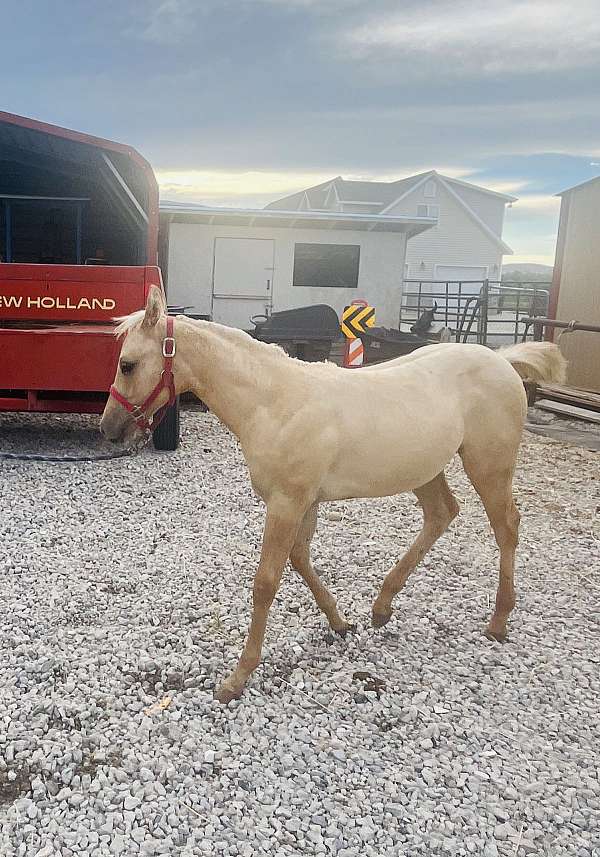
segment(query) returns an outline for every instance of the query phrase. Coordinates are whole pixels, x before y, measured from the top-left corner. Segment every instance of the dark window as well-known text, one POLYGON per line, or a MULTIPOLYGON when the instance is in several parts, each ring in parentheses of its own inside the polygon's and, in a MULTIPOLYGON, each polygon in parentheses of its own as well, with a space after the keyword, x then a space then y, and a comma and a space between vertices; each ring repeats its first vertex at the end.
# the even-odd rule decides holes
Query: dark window
POLYGON ((312 244, 297 244, 295 246, 293 282, 293 286, 336 288, 357 288, 358 282, 360 251, 360 245, 312 244))

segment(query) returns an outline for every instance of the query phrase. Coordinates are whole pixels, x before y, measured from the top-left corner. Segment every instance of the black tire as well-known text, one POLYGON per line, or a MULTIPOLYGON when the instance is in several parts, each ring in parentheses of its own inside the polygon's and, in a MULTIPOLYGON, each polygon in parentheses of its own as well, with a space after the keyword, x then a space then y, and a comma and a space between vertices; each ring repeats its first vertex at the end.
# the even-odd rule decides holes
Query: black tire
POLYGON ((156 450, 167 451, 173 451, 178 448, 180 440, 180 416, 179 397, 177 397, 174 404, 168 409, 164 417, 157 427, 153 432, 153 442, 156 450))

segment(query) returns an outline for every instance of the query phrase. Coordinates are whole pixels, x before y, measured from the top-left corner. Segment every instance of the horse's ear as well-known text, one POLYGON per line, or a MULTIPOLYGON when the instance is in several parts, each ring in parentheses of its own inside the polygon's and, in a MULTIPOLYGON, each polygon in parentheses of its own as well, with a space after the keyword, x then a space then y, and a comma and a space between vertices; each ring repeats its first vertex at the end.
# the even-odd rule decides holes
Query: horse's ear
POLYGON ((144 318, 142 324, 143 327, 152 327, 156 325, 161 317, 166 311, 162 293, 158 286, 152 285, 149 292, 146 305, 144 318))

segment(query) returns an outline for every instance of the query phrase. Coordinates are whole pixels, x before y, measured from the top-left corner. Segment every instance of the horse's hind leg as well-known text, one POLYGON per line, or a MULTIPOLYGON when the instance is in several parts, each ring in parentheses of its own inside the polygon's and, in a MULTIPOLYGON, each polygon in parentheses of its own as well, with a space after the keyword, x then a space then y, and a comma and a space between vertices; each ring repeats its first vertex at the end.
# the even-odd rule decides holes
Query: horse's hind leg
POLYGON ((515 604, 514 571, 520 516, 513 498, 512 487, 516 449, 504 458, 502 468, 491 465, 488 453, 474 455, 472 450, 464 449, 461 453, 465 470, 482 501, 491 524, 500 553, 499 583, 496 596, 495 609, 486 631, 486 635, 501 642, 506 638, 506 623, 515 604))
POLYGON ((310 555, 310 545, 316 528, 318 507, 316 503, 307 512, 299 529, 295 543, 290 553, 290 561, 295 570, 299 573, 311 591, 318 606, 328 619, 331 628, 335 631, 343 634, 352 627, 339 612, 334 597, 321 582, 312 565, 310 555))
POLYGON ((424 520, 422 529, 414 542, 404 556, 399 560, 386 577, 379 595, 373 604, 372 615, 372 623, 374 627, 381 627, 388 622, 392 614, 391 604, 394 597, 404 586, 410 574, 436 541, 445 531, 458 513, 459 506, 446 481, 444 474, 440 473, 437 477, 414 492, 423 510, 424 520))

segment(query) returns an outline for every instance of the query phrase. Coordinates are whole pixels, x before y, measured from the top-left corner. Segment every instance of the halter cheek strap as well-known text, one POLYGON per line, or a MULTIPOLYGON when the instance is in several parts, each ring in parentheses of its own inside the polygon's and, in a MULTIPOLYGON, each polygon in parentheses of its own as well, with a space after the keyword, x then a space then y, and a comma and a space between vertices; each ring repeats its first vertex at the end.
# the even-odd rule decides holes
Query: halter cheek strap
POLYGON ((137 426, 145 433, 149 433, 155 429, 164 417, 168 409, 176 401, 176 393, 172 366, 176 350, 176 343, 173 334, 173 317, 167 315, 166 324, 166 335, 162 342, 163 369, 159 381, 144 401, 138 405, 132 403, 118 391, 114 385, 110 388, 109 395, 117 401, 132 417, 137 426), (148 412, 153 403, 163 390, 167 390, 169 398, 166 404, 156 411, 151 420, 148 417, 148 412))

